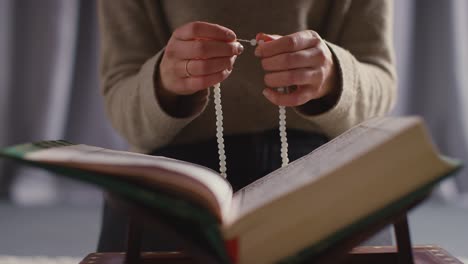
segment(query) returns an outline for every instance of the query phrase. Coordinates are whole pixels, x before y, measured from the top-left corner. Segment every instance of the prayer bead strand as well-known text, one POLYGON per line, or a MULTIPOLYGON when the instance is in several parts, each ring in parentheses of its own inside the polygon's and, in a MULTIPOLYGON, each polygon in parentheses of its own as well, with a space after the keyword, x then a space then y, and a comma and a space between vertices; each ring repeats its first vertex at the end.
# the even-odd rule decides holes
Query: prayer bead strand
MULTIPOLYGON (((227 169, 225 149, 223 134, 223 116, 221 102, 221 96, 220 83, 214 85, 213 91, 214 93, 214 98, 216 118, 216 135, 218 146, 220 173, 224 178, 227 178, 227 169)), ((282 167, 286 166, 289 162, 288 153, 288 148, 286 126, 286 111, 285 106, 279 106, 279 130, 281 145, 281 153, 282 167)), ((237 40, 243 42, 248 42, 250 45, 255 46, 263 43, 263 39, 258 41, 258 43, 256 39, 247 40, 239 39, 237 40)), ((287 88, 281 88, 283 87, 275 89, 279 92, 288 93, 287 88)))
MULTIPOLYGON (((284 106, 279 106, 279 128, 281 144, 281 151, 282 167, 286 166, 289 163, 288 152, 287 134, 286 129, 286 111, 284 106)), ((258 41, 255 39, 248 40, 244 39, 238 39, 238 41, 245 42, 249 43, 252 46, 260 45, 264 43, 263 39, 258 41)), ((276 91, 282 93, 289 93, 289 89, 284 87, 280 87, 276 89, 276 91)))
POLYGON ((285 106, 279 106, 279 129, 281 145, 281 152, 280 150, 282 162, 282 167, 283 167, 289 164, 288 152, 287 134, 286 129, 286 111, 285 106))
POLYGON ((221 103, 221 96, 220 83, 214 85, 213 91, 214 93, 214 98, 216 118, 216 135, 218 146, 220 173, 224 178, 227 178, 227 168, 225 150, 223 134, 223 115, 221 103))

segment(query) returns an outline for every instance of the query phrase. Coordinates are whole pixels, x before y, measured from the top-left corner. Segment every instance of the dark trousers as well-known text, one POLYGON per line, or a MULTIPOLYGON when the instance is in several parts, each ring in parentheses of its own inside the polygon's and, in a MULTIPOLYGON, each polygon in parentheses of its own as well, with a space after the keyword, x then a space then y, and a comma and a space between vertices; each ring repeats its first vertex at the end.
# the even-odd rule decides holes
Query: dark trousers
MULTIPOLYGON (((227 171, 228 179, 235 191, 243 187, 274 170, 278 169, 281 165, 280 148, 280 141, 278 129, 251 135, 237 135, 225 137, 225 145, 227 160, 227 171)), ((151 155, 159 155, 178 159, 202 165, 219 172, 219 160, 216 139, 194 144, 167 147, 154 151, 151 155)), ((107 252, 124 251, 128 218, 120 212, 112 209, 106 201, 104 206, 101 233, 98 248, 98 252, 107 252)), ((319 134, 288 130, 289 157, 290 161, 300 158, 328 141, 326 137, 319 134)), ((150 230, 145 229, 142 246, 145 251, 166 250, 174 250, 179 249, 169 237, 162 237, 150 230)))

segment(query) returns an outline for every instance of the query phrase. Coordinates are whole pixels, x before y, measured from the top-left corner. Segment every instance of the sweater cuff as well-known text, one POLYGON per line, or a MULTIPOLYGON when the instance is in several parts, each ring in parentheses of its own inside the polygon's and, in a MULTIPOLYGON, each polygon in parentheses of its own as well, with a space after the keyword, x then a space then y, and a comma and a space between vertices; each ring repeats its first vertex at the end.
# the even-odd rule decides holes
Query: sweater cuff
MULTIPOLYGON (((160 105, 156 91, 156 85, 158 85, 159 65, 165 50, 161 50, 157 54, 147 61, 143 65, 139 73, 140 87, 140 91, 143 113, 149 123, 157 122, 158 125, 165 126, 170 131, 179 131, 202 113, 208 104, 208 99, 203 105, 190 115, 183 117, 175 117, 167 113, 160 105)), ((172 138, 170 139, 160 139, 164 142, 169 142, 172 138)), ((171 132, 165 136, 169 137, 169 135, 174 136, 171 132)))
POLYGON ((317 115, 313 115, 307 114, 294 108, 299 115, 307 120, 312 122, 318 126, 323 133, 330 137, 335 137, 343 132, 352 125, 353 115, 351 109, 356 99, 357 88, 356 85, 356 72, 357 62, 353 55, 346 50, 338 46, 328 42, 326 42, 335 59, 338 77, 339 78, 338 82, 340 93, 339 97, 335 105, 325 112, 317 115))

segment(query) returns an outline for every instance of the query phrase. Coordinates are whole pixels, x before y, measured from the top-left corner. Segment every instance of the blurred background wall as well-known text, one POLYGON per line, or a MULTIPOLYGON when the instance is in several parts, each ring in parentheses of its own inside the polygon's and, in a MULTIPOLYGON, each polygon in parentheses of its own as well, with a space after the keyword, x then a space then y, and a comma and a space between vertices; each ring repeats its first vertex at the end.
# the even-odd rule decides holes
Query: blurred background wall
MULTIPOLYGON (((466 165, 468 158, 467 148, 468 138, 468 5, 468 1, 464 0, 395 0, 395 45, 397 57, 397 68, 399 76, 399 99, 394 115, 415 114, 423 116, 438 147, 444 154, 462 159, 466 165)), ((456 179, 443 182, 437 195, 445 201, 468 208, 467 194, 468 190, 468 175, 467 170, 463 170, 456 179)))
MULTIPOLYGON (((0 0, 2 16, 0 14, 0 96, 0 147, 16 143, 46 139, 66 139, 71 141, 119 149, 126 149, 124 142, 115 134, 105 116, 98 86, 98 39, 96 9, 95 1, 85 0, 47 0, 43 1, 25 0, 0 0)), ((0 192, 3 197, 22 204, 67 203, 91 203, 100 200, 100 196, 88 187, 50 176, 46 173, 2 162, 0 166, 0 192)))
MULTIPOLYGON (((95 0, 0 0, 0 146, 38 140, 63 138, 71 141, 124 150, 127 146, 111 128, 105 116, 99 91, 98 74, 98 36, 95 0)), ((468 123, 468 55, 468 0, 395 0, 395 45, 397 56, 399 79, 399 99, 394 115, 421 114, 426 120, 438 147, 446 154, 467 161, 468 123)), ((98 193, 78 184, 51 177, 45 173, 17 166, 0 160, 0 197, 24 204, 65 203, 89 203, 99 199, 98 193)), ((437 196, 451 202, 467 206, 468 175, 465 170, 456 179, 443 184, 437 196)))
MULTIPOLYGON (((62 138, 71 141, 117 149, 127 149, 126 144, 112 129, 105 116, 99 91, 98 72, 98 37, 95 0, 0 0, 0 147, 30 141, 62 138)), ((443 153, 461 159, 467 164, 468 122, 468 0, 395 0, 395 15, 394 32, 399 78, 399 99, 393 115, 417 114, 425 117, 436 144, 443 153)), ((49 175, 40 171, 22 167, 0 160, 0 254, 31 255, 65 255, 81 257, 88 252, 95 250, 99 227, 101 195, 98 190, 49 175)), ((444 245, 461 256, 468 257, 466 225, 468 212, 468 174, 465 169, 456 179, 444 182, 433 198, 445 206, 429 205, 417 211, 410 219, 414 224, 411 231, 417 234, 415 241, 429 242, 444 245)))
MULTIPOLYGON (((0 146, 45 139, 66 139, 70 141, 118 149, 126 149, 126 144, 112 129, 105 116, 98 86, 98 49, 96 8, 94 0, 0 0, 0 146)), ((399 100, 393 114, 397 115, 412 114, 422 115, 426 120, 437 145, 443 153, 468 161, 467 147, 468 137, 468 55, 468 0, 395 0, 395 44, 397 55, 399 78, 399 100)), ((47 204, 54 203, 87 204, 100 202, 99 192, 88 187, 53 177, 45 173, 0 161, 0 197, 21 204, 47 204)), ((468 175, 464 170, 456 179, 444 183, 436 196, 457 205, 467 205, 468 175)))

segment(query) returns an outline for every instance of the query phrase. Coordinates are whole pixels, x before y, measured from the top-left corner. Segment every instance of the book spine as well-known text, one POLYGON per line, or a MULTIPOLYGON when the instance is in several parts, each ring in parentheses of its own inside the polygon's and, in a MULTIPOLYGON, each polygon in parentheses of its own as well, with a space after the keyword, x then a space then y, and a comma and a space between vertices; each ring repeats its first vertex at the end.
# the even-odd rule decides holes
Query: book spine
POLYGON ((231 261, 231 263, 238 263, 239 259, 239 242, 238 238, 235 238, 225 241, 225 246, 229 257, 231 261))

